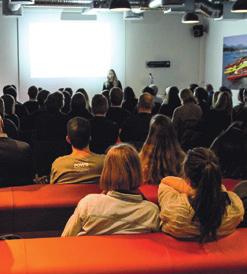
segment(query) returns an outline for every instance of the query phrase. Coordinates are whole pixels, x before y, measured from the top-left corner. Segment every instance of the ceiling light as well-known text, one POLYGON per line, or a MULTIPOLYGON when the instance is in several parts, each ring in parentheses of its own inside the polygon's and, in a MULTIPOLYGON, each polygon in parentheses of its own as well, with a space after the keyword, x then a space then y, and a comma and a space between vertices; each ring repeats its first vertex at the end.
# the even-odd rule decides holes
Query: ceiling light
POLYGON ((187 12, 187 14, 186 12, 182 18, 182 23, 189 24, 195 24, 200 22, 199 19, 198 15, 196 13, 192 12, 187 12))
POLYGON ((128 0, 111 0, 109 7, 109 9, 114 11, 118 11, 122 12, 123 11, 127 11, 131 9, 130 4, 128 0))
POLYGON ((247 13, 247 1, 245 0, 238 0, 233 4, 231 12, 238 13, 247 13))

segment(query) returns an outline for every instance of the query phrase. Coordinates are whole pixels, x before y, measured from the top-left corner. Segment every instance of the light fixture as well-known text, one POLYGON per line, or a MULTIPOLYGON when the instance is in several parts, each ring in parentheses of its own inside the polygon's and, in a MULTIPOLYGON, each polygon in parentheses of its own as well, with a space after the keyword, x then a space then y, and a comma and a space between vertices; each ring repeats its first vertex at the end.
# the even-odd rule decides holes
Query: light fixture
POLYGON ((231 12, 238 13, 247 13, 247 1, 245 0, 238 0, 233 4, 231 12))
POLYGON ((123 11, 127 11, 131 9, 130 4, 128 0, 111 0, 109 7, 109 9, 114 11, 118 11, 122 12, 123 11))
POLYGON ((186 12, 182 18, 182 23, 189 24, 195 24, 200 22, 199 19, 198 15, 194 12, 186 12))

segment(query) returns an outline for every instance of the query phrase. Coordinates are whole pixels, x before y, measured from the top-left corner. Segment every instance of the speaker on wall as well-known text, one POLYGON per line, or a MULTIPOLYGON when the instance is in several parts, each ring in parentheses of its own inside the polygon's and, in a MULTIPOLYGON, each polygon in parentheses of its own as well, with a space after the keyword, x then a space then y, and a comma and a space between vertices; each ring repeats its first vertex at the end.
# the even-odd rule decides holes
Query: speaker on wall
POLYGON ((204 32, 204 26, 202 25, 195 25, 195 27, 194 25, 192 30, 193 32, 193 36, 196 37, 202 37, 204 32))

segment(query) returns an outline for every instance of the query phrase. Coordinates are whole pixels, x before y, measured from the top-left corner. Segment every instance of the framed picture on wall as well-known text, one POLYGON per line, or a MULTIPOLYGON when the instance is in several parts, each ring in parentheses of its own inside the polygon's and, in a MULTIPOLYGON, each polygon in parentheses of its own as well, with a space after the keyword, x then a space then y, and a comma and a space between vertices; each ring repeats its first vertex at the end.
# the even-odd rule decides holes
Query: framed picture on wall
POLYGON ((222 81, 222 85, 232 89, 238 89, 247 87, 247 35, 240 35, 234 36, 224 37, 223 48, 223 66, 222 81))

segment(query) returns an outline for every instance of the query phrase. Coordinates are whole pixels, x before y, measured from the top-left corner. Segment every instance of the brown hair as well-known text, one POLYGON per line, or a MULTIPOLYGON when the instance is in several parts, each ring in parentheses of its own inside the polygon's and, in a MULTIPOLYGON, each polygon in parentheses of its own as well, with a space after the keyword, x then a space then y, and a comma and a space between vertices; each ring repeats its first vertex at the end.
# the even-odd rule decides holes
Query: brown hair
POLYGON ((100 179, 100 187, 105 191, 114 190, 118 190, 131 191, 135 190, 139 187, 142 180, 142 177, 140 161, 137 151, 131 145, 123 143, 112 147, 108 152, 105 159, 104 164, 103 170, 100 179))
POLYGON ((149 132, 146 140, 140 153, 140 155, 144 179, 144 182, 150 184, 158 184, 163 177, 168 176, 182 176, 182 163, 184 159, 185 154, 181 148, 176 135, 173 125, 171 121, 167 116, 163 115, 155 115, 151 120, 150 125, 149 132))

